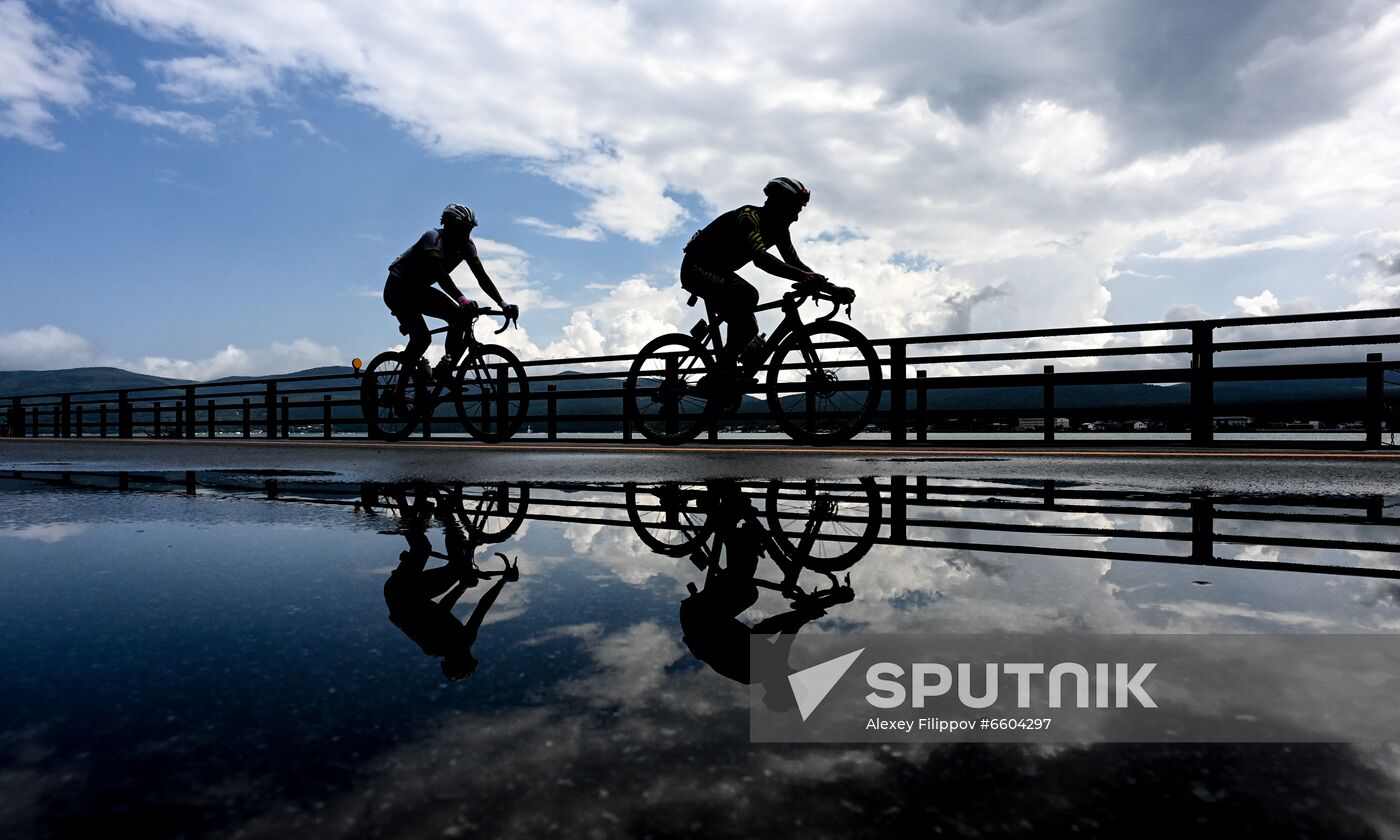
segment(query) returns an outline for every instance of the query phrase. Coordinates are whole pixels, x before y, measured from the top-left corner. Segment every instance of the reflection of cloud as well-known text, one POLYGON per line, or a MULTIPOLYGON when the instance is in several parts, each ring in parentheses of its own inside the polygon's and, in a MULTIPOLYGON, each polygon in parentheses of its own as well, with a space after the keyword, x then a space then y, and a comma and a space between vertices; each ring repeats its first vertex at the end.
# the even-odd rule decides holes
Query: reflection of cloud
POLYGON ((8 528, 0 528, 0 537, 8 537, 26 540, 31 540, 47 543, 56 543, 87 531, 90 526, 82 523, 50 523, 52 524, 31 525, 8 528))

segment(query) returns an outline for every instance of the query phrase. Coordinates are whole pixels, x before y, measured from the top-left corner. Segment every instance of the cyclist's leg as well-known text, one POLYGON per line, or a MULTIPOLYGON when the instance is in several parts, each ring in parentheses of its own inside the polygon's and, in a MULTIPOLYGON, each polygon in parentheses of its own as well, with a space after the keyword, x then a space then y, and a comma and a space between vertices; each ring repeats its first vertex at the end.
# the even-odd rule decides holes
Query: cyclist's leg
POLYGON ((383 297, 386 305, 398 320, 408 339, 404 352, 408 367, 417 361, 431 344, 431 334, 415 295, 398 283, 392 280, 385 285, 383 297))
POLYGON ((741 352, 758 333, 755 311, 759 297, 757 289, 737 274, 710 269, 687 259, 682 264, 682 287, 705 299, 728 325, 728 336, 716 361, 719 366, 730 368, 735 366, 741 352))

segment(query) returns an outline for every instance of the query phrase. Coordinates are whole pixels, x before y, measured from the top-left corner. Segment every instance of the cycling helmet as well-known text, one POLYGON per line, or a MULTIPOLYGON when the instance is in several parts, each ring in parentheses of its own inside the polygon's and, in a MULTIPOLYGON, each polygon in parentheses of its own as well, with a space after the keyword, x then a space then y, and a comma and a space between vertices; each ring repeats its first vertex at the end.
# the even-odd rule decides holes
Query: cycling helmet
POLYGON ((463 205, 454 203, 447 206, 442 213, 441 220, 442 224, 458 224, 473 227, 477 225, 476 218, 472 210, 463 205))
POLYGON ((771 198, 795 202, 800 206, 805 206, 810 198, 810 193, 800 181, 785 177, 780 177, 769 181, 764 189, 764 194, 771 198))

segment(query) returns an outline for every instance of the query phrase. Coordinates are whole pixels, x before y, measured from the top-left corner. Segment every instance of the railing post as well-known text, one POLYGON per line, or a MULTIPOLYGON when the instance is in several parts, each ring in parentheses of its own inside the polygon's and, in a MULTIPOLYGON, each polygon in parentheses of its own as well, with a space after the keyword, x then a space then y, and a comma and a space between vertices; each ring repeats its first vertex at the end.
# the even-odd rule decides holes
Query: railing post
POLYGON ((132 438, 133 432, 132 411, 127 390, 118 391, 118 437, 123 438, 132 438))
POLYGON ((71 397, 67 394, 63 394, 60 399, 61 420, 58 424, 55 430, 55 437, 71 437, 71 397))
POLYGON ((16 437, 24 437, 25 415, 22 402, 19 397, 13 397, 9 412, 9 416, 7 424, 9 428, 9 435, 16 437))
POLYGON ((83 406, 80 404, 74 407, 74 436, 81 438, 83 435, 83 406))
MULTIPOLYGON (((432 428, 434 416, 436 412, 436 406, 424 404, 426 409, 423 413, 421 425, 421 435, 423 439, 430 439, 432 435, 432 428)), ((483 415, 485 415, 489 413, 489 405, 483 400, 483 405, 488 407, 483 409, 483 415)), ((420 400, 424 391, 419 391, 420 400)), ((483 417, 483 423, 487 422, 484 416, 483 417)))
POLYGON ((290 430, 289 397, 283 396, 280 400, 280 409, 281 413, 280 420, 280 436, 285 439, 290 438, 290 430))
POLYGON ((927 441, 928 437, 927 396, 927 370, 920 369, 916 373, 916 397, 915 424, 917 441, 922 443, 927 441))
POLYGON ((157 401, 153 403, 152 415, 153 431, 152 437, 158 439, 161 437, 161 430, 160 425, 161 421, 162 409, 161 403, 157 401))
POLYGON ((100 407, 99 433, 102 438, 108 437, 108 406, 104 402, 100 407))
POLYGON ((907 478, 903 475, 896 475, 891 477, 890 526, 890 537, 896 544, 903 543, 907 537, 907 478))
POLYGON ((1213 529, 1213 503, 1207 494, 1193 495, 1191 502, 1191 519, 1192 525, 1191 558, 1199 562, 1214 560, 1213 551, 1214 534, 1213 529))
POLYGON ((193 384, 185 387, 185 431, 184 438, 193 440, 196 436, 196 407, 197 403, 196 392, 196 388, 193 384))
POLYGON ((276 380, 271 380, 266 384, 265 407, 265 437, 269 440, 275 439, 277 435, 277 411, 278 405, 276 380))
POLYGON ((216 436, 217 424, 217 413, 215 400, 211 399, 207 401, 207 437, 213 440, 216 436))
POLYGON ((906 348, 905 341, 897 340, 891 344, 890 359, 891 380, 890 389, 890 441, 896 443, 902 443, 906 440, 907 389, 906 348))
POLYGON ((196 475, 195 471, 185 471, 184 480, 185 493, 188 495, 196 495, 196 475))
POLYGON ((557 402, 557 384, 549 384, 546 388, 546 425, 547 439, 552 441, 557 439, 558 425, 557 402))
POLYGON ((34 406, 31 413, 32 419, 33 437, 40 438, 41 432, 40 407, 34 406))
POLYGON ((504 433, 510 423, 509 410, 509 397, 510 373, 508 364, 503 363, 497 366, 495 391, 497 404, 497 411, 496 416, 498 433, 504 433))
POLYGON ((250 438, 252 429, 251 404, 250 398, 244 397, 242 400, 242 434, 243 438, 250 438))
POLYGON ((333 434, 332 407, 332 396, 329 394, 323 394, 323 438, 328 439, 332 438, 333 434))
MULTIPOLYGON (((667 434, 675 434, 678 429, 678 420, 675 401, 668 399, 665 406, 665 428, 667 434)), ((669 386, 675 382, 678 376, 678 355, 672 354, 666 357, 664 382, 669 386)))
POLYGON ((1377 449, 1382 448, 1382 429, 1384 417, 1384 370, 1381 353, 1368 353, 1366 359, 1367 363, 1366 374, 1366 443, 1368 448, 1377 449))
POLYGON ((1052 443, 1055 439, 1055 395, 1053 377, 1055 367, 1051 365, 1044 365, 1043 370, 1044 377, 1043 390, 1043 440, 1052 443))
POLYGON ((176 401, 174 408, 175 416, 173 434, 174 438, 185 438, 185 419, 187 414, 184 401, 176 401))
POLYGON ((1213 326, 1199 323, 1191 327, 1192 337, 1192 348, 1190 389, 1191 399, 1190 413, 1191 421, 1191 443, 1198 445, 1209 445, 1214 443, 1213 369, 1213 326))
POLYGON ((804 378, 805 416, 806 427, 809 433, 813 433, 817 430, 816 419, 816 383, 813 374, 807 373, 804 378))

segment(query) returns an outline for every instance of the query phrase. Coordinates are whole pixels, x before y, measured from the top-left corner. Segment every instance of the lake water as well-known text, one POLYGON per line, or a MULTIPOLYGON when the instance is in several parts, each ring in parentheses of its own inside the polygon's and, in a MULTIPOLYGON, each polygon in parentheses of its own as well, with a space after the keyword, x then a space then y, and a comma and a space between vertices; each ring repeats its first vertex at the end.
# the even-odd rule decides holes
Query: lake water
MULTIPOLYGON (((803 593, 836 593, 797 632, 1394 633, 1400 630, 1400 497, 1217 497, 1193 487, 1174 492, 905 478, 827 482, 738 482, 699 486, 576 484, 347 484, 328 478, 223 471, 186 476, 27 475, 0 481, 0 623, 5 694, 0 720, 0 831, 4 837, 697 836, 1135 836, 1205 831, 1236 836, 1391 837, 1400 823, 1400 751, 1390 745, 767 745, 748 741, 748 688, 695 656, 699 630, 681 626, 682 603, 708 584, 703 563, 735 555, 731 510, 792 554, 803 593), (796 547, 819 502, 830 512, 806 553, 796 547), (458 595, 450 614, 428 601, 458 595)), ((792 598, 766 588, 736 618, 750 624, 793 610, 792 598)), ((759 578, 784 577, 772 555, 758 558, 759 578)))

